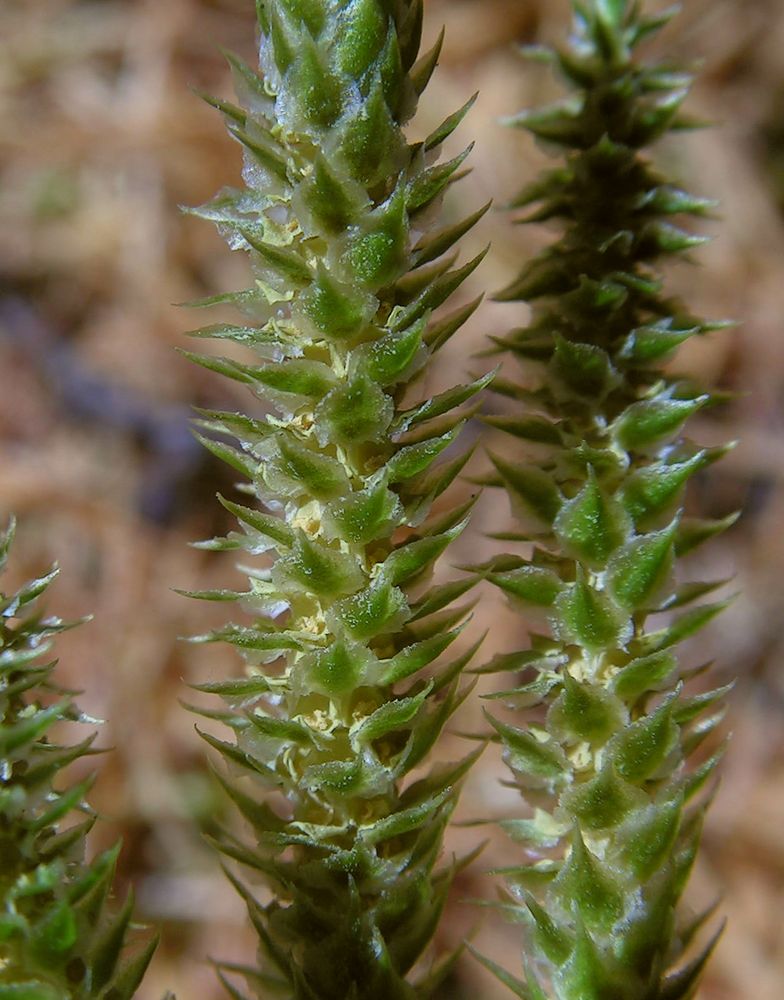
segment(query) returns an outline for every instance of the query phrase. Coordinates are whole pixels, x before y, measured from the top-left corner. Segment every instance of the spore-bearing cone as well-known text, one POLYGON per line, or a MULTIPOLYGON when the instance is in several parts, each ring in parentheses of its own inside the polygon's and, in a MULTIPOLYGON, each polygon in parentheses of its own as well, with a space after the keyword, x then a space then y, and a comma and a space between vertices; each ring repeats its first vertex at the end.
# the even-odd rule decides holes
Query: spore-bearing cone
POLYGON ((646 17, 640 4, 621 0, 574 2, 574 31, 569 45, 550 54, 572 92, 564 102, 518 115, 511 121, 562 157, 560 165, 523 190, 512 204, 531 222, 556 222, 562 237, 532 260, 499 298, 532 303, 531 323, 497 341, 498 352, 508 352, 539 378, 533 388, 508 381, 497 386, 519 409, 487 422, 536 447, 536 456, 519 463, 496 457, 492 482, 507 489, 530 555, 499 557, 480 569, 518 605, 538 611, 548 627, 524 650, 497 658, 498 670, 525 671, 524 681, 499 696, 511 709, 532 709, 525 726, 494 714, 490 717, 516 781, 532 809, 530 818, 502 823, 512 838, 525 847, 526 862, 507 872, 509 900, 527 926, 529 981, 513 985, 520 997, 565 1000, 676 1000, 692 996, 712 944, 688 952, 703 919, 688 917, 678 904, 697 849, 706 800, 701 794, 721 754, 698 751, 722 719, 725 689, 690 694, 684 688, 694 673, 679 661, 676 646, 709 622, 724 604, 703 602, 720 584, 678 581, 677 559, 733 523, 699 521, 683 515, 683 494, 689 478, 725 452, 697 447, 684 433, 688 418, 712 401, 710 395, 664 367, 681 343, 721 326, 698 319, 665 291, 659 267, 703 243, 683 222, 705 214, 710 204, 664 179, 643 151, 663 135, 690 126, 681 109, 692 78, 669 65, 642 62, 636 48, 673 15, 646 17))
MULTIPOLYGON (((250 624, 230 625, 201 639, 229 641, 241 650, 249 666, 248 678, 204 686, 229 702, 224 717, 237 740, 209 739, 231 765, 222 781, 253 830, 252 842, 222 835, 220 850, 268 883, 274 900, 264 904, 235 876, 260 938, 260 966, 241 970, 257 995, 329 1000, 428 997, 449 966, 443 962, 413 984, 406 978, 432 938, 453 872, 434 868, 457 787, 470 761, 440 766, 413 782, 406 777, 421 764, 463 695, 458 678, 471 654, 440 660, 461 630, 468 608, 456 603, 471 583, 427 586, 432 564, 463 529, 471 504, 429 510, 458 474, 466 457, 437 461, 455 439, 485 378, 412 403, 431 356, 461 327, 475 306, 433 316, 478 264, 454 267, 453 248, 482 212, 449 227, 434 228, 441 196, 465 159, 438 163, 438 148, 457 126, 468 106, 455 113, 424 143, 409 144, 402 130, 435 66, 440 47, 418 59, 422 3, 281 1, 260 4, 260 73, 231 57, 240 105, 211 99, 244 149, 244 189, 224 191, 196 213, 215 221, 233 248, 248 252, 255 277, 249 290, 208 300, 238 306, 246 320, 194 331, 241 345, 244 358, 195 357, 202 365, 245 383, 267 406, 266 415, 205 413, 205 431, 235 438, 236 446, 209 437, 204 443, 246 476, 249 504, 223 500, 243 529, 207 545, 272 556, 271 567, 252 571, 248 593, 234 595, 253 616, 250 624)), ((226 600, 226 593, 196 596, 226 600)))

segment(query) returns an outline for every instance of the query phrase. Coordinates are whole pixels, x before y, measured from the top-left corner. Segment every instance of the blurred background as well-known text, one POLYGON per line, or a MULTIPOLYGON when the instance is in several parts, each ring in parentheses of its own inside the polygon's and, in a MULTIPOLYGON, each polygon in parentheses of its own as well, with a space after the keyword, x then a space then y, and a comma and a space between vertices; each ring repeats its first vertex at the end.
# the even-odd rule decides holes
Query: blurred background
MULTIPOLYGON (((64 617, 94 613, 95 620, 60 641, 61 680, 85 689, 82 707, 103 720, 102 744, 109 747, 92 800, 106 819, 93 846, 122 835, 121 881, 137 888, 140 918, 163 927, 163 941, 139 997, 158 1000, 168 987, 182 1000, 212 1000, 222 995, 206 958, 251 959, 254 945, 242 909, 198 833, 225 809, 206 774, 204 748, 178 699, 189 699, 186 683, 230 675, 239 669, 227 652, 192 648, 177 638, 225 620, 225 609, 187 601, 171 588, 206 589, 238 582, 231 559, 187 546, 227 527, 215 491, 232 492, 232 476, 193 441, 188 428, 190 406, 248 406, 241 389, 185 361, 175 350, 199 319, 173 304, 245 285, 245 259, 230 252, 210 226, 178 212, 239 179, 240 151, 227 138, 218 115, 192 94, 190 86, 230 97, 230 83, 219 43, 254 61, 253 3, 243 0, 0 0, 0 512, 20 517, 19 542, 4 588, 58 560, 63 570, 48 605, 64 617)), ((734 733, 689 896, 698 904, 721 894, 729 922, 701 991, 702 1000, 779 1000, 784 994, 784 671, 781 624, 784 619, 784 73, 784 8, 778 0, 685 0, 685 11, 665 37, 671 55, 704 64, 689 110, 722 126, 660 148, 661 165, 699 193, 722 200, 722 217, 695 266, 682 265, 670 276, 698 313, 741 320, 738 328, 689 345, 678 366, 739 396, 694 422, 693 436, 705 444, 740 438, 736 452, 701 476, 690 497, 695 512, 716 517, 743 506, 744 518, 688 569, 721 579, 732 576, 739 597, 691 655, 717 659, 716 679, 738 679, 726 726, 734 733)), ((413 128, 421 136, 478 89, 482 94, 460 135, 477 141, 471 175, 447 198, 446 213, 454 216, 493 197, 499 206, 546 162, 527 136, 500 128, 496 119, 558 92, 544 68, 522 62, 514 44, 557 38, 567 28, 567 0, 427 0, 427 40, 446 22, 445 56, 413 128)), ((492 892, 481 870, 515 860, 514 848, 492 839, 482 859, 460 878, 438 944, 448 946, 474 930, 481 949, 518 971, 519 933, 465 901, 492 892)), ((513 226, 503 214, 491 212, 464 245, 465 260, 492 236, 494 249, 463 294, 501 287, 551 234, 513 226)), ((430 387, 437 391, 473 370, 485 335, 525 321, 525 309, 487 303, 437 366, 430 387)), ((469 821, 522 807, 500 784, 505 770, 489 751, 466 787, 460 815, 469 821)), ((485 656, 525 642, 524 625, 488 590, 478 608, 475 633, 491 624, 485 656)), ((465 956, 443 996, 494 999, 509 995, 465 956)), ((488 495, 474 521, 501 528, 509 518, 505 501, 488 495)), ((457 563, 492 547, 474 531, 450 561, 457 563)), ((472 848, 486 833, 471 827, 452 832, 450 850, 472 848)), ((473 698, 455 729, 480 727, 479 702, 473 698)), ((457 755, 466 747, 454 734, 439 752, 457 755)))

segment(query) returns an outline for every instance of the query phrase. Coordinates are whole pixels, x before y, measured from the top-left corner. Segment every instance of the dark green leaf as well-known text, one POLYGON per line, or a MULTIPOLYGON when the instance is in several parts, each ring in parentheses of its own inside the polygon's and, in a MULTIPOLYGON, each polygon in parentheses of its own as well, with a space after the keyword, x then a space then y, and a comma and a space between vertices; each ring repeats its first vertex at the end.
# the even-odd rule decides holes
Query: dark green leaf
MULTIPOLYGON (((381 6, 374 0, 354 0, 344 8, 340 31, 336 39, 336 51, 337 63, 343 73, 354 79, 358 79, 370 66, 379 53, 386 33, 386 19, 381 6)), ((323 9, 319 9, 323 18, 323 9)))
POLYGON ((391 484, 413 478, 429 468, 435 460, 457 437, 461 429, 459 425, 445 434, 419 443, 402 447, 387 463, 383 470, 386 481, 391 484))
POLYGON ((639 642, 644 653, 655 652, 672 646, 697 633, 728 606, 731 601, 724 601, 694 608, 675 619, 671 625, 657 632, 649 633, 639 642))
POLYGON ((400 836, 433 821, 439 810, 450 798, 453 790, 447 789, 441 795, 405 810, 401 810, 362 828, 362 838, 366 843, 375 844, 400 836))
POLYGON ((614 498, 608 497, 590 469, 587 483, 577 495, 563 504, 554 523, 555 533, 567 549, 591 566, 603 567, 611 556, 624 542, 630 531, 630 520, 622 507, 614 498))
POLYGON ((359 641, 367 640, 400 624, 408 611, 408 605, 402 592, 387 581, 380 581, 352 596, 339 602, 334 606, 333 611, 340 625, 352 636, 359 641))
POLYGON ((539 992, 535 993, 523 982, 517 979, 500 965, 475 950, 469 942, 467 946, 476 959, 487 969, 520 1000, 539 1000, 545 996, 539 992))
POLYGON ((580 832, 576 827, 573 837, 571 851, 553 885, 566 908, 577 912, 588 927, 601 931, 607 931, 624 913, 624 893, 606 865, 586 847, 580 832))
POLYGON ((381 672, 377 682, 382 685, 389 685, 394 684, 412 675, 435 661, 454 641, 460 633, 460 629, 444 633, 407 646, 391 658, 380 662, 381 672))
POLYGON ((487 718, 499 735, 504 748, 504 758, 509 767, 520 775, 532 779, 538 784, 554 787, 564 781, 569 771, 569 765, 561 749, 555 741, 540 741, 529 732, 508 725, 486 713, 487 718))
POLYGON ((674 800, 650 805, 644 810, 640 810, 627 821, 619 832, 620 853, 624 863, 631 870, 638 881, 644 883, 665 865, 672 852, 680 824, 682 804, 678 798, 674 800))
POLYGON ((608 570, 608 586, 613 598, 622 608, 632 611, 645 606, 660 588, 671 568, 673 559, 673 544, 677 527, 677 520, 664 530, 635 538, 612 556, 608 570))
POLYGON ((562 497, 551 476, 533 466, 519 465, 512 465, 499 457, 491 454, 492 461, 503 479, 513 501, 521 506, 526 514, 532 514, 543 523, 551 525, 557 516, 562 504, 562 497))
POLYGON ((384 535, 401 520, 402 508, 398 497, 382 482, 371 487, 351 493, 347 497, 331 501, 325 508, 323 516, 328 535, 342 539, 352 544, 366 544, 384 535))
POLYGON ((570 390, 586 398, 601 400, 617 384, 619 377, 605 351, 594 345, 571 342, 557 337, 551 364, 554 371, 570 390))
POLYGON ((621 501, 634 520, 638 524, 655 519, 667 512, 677 500, 681 491, 692 475, 706 464, 707 452, 699 452, 688 460, 671 464, 664 462, 657 462, 634 471, 626 480, 621 491, 621 501))
POLYGON ((92 987, 97 992, 110 983, 118 964, 133 910, 133 895, 129 893, 119 913, 99 933, 91 949, 90 960, 92 971, 92 987))
POLYGON ((412 68, 409 75, 417 94, 421 95, 425 89, 435 70, 441 51, 445 34, 443 27, 436 41, 431 49, 420 58, 412 68))
POLYGON ((291 551, 277 560, 273 570, 273 578, 295 586, 304 592, 331 599, 356 592, 364 584, 365 576, 355 556, 311 539, 302 532, 297 532, 291 551))
POLYGON ((257 470, 256 464, 252 457, 224 443, 212 440, 196 433, 196 438, 203 444, 205 448, 221 460, 250 479, 255 477, 257 470))
POLYGON ((320 362, 304 360, 290 360, 267 366, 254 373, 254 379, 258 384, 280 393, 314 399, 319 399, 326 395, 336 384, 336 376, 329 366, 320 362))
POLYGON ((489 416, 482 419, 488 425, 527 441, 543 444, 559 445, 563 443, 558 427, 550 421, 533 417, 525 417, 489 416))
POLYGON ((396 430, 403 432, 418 424, 441 415, 459 406, 474 397, 490 384, 496 372, 490 372, 485 375, 466 385, 460 385, 431 398, 413 409, 402 412, 396 420, 395 425, 396 430))
POLYGON ((225 509, 236 516, 239 520, 261 536, 270 540, 280 547, 287 548, 293 543, 293 533, 291 529, 282 518, 273 516, 236 504, 218 495, 219 501, 225 509))
POLYGON ((280 454, 280 470, 286 478, 298 486, 302 492, 313 498, 324 501, 343 495, 348 490, 348 477, 342 465, 337 461, 301 443, 291 434, 281 434, 277 440, 280 454))
POLYGON ((631 703, 645 693, 658 690, 674 673, 678 666, 678 661, 671 652, 663 651, 649 656, 631 660, 613 679, 612 686, 614 691, 627 702, 631 703))
POLYGON ((363 374, 359 374, 334 388, 322 401, 315 412, 317 430, 323 444, 331 443, 346 446, 384 439, 394 412, 393 400, 371 378, 363 374))
POLYGON ((391 732, 403 729, 407 729, 420 711, 431 690, 427 687, 416 696, 387 701, 377 709, 369 716, 358 723, 352 728, 351 737, 359 746, 370 744, 391 732))
POLYGON ((392 116, 382 80, 377 75, 373 81, 368 98, 356 104, 353 111, 341 124, 339 142, 343 161, 347 164, 353 177, 364 187, 370 187, 394 173, 396 167, 399 163, 402 138, 398 125, 392 116))
POLYGON ((364 676, 368 671, 372 662, 372 657, 364 646, 338 640, 325 650, 315 653, 306 661, 301 661, 303 670, 314 690, 319 691, 331 697, 336 696, 347 695, 362 685, 364 676))
POLYGON ((630 450, 642 449, 677 433, 685 421, 707 402, 708 396, 701 396, 694 399, 677 399, 662 397, 633 404, 625 410, 614 426, 616 438, 623 447, 630 450))
POLYGON ((621 647, 631 637, 631 628, 628 618, 609 598, 604 592, 597 590, 584 581, 579 580, 561 592, 556 601, 552 618, 557 631, 566 641, 575 642, 592 652, 621 647))
POLYGON ((643 326, 636 329, 631 333, 625 342, 621 351, 623 357, 639 364, 652 364, 660 362, 667 357, 683 343, 699 332, 699 327, 693 327, 684 329, 672 328, 671 324, 663 323, 649 326, 643 326))
POLYGON ((284 744, 293 744, 301 746, 307 746, 317 742, 316 736, 310 728, 303 723, 283 718, 276 718, 257 712, 252 712, 247 716, 254 729, 263 738, 284 744))
POLYGON ((481 303, 483 297, 479 296, 466 305, 448 314, 444 318, 429 325, 424 338, 427 344, 433 352, 438 351, 467 321, 475 312, 481 303))
POLYGON ((724 532, 734 525, 740 517, 740 513, 733 513, 723 519, 717 520, 693 518, 683 518, 680 523, 675 542, 675 551, 679 557, 688 553, 703 543, 724 532))
POLYGON ((299 287, 307 286, 312 281, 312 275, 309 267, 301 255, 295 250, 269 244, 259 240, 255 233, 250 229, 241 227, 240 231, 242 236, 259 256, 265 266, 271 270, 274 274, 283 278, 288 282, 299 287))
POLYGON ((563 587, 563 583, 557 575, 551 571, 543 568, 529 565, 503 573, 494 573, 489 575, 488 579, 512 597, 525 603, 543 607, 551 607, 563 587))
POLYGON ((319 265, 315 280, 297 299, 297 307, 322 335, 338 342, 350 340, 358 335, 370 320, 377 304, 374 298, 336 280, 327 269, 319 265))
MULTIPOLYGON (((465 265, 442 276, 424 291, 410 304, 398 312, 393 312, 391 317, 390 324, 395 331, 410 325, 423 316, 446 302, 449 298, 477 268, 487 254, 487 248, 465 265)), ((429 335, 427 343, 432 343, 432 339, 429 335)))
POLYGON ((622 728, 626 720, 622 703, 611 693, 597 685, 580 683, 565 669, 563 673, 564 689, 552 705, 548 714, 548 729, 572 741, 586 741, 595 746, 600 746, 606 743, 613 733, 622 728))
POLYGON ((614 828, 633 810, 637 809, 645 803, 645 798, 639 790, 619 777, 611 763, 603 768, 598 775, 587 782, 574 786, 566 792, 562 798, 563 807, 578 819, 581 828, 590 831, 599 831, 614 828))
POLYGON ((310 37, 300 35, 297 45, 296 57, 292 61, 290 78, 287 82, 287 90, 295 98, 300 111, 308 123, 318 127, 327 128, 335 122, 343 106, 343 95, 339 79, 330 69, 320 49, 310 37))
POLYGON ((383 386, 390 386, 405 378, 422 354, 422 337, 428 320, 424 317, 407 328, 390 333, 359 351, 360 365, 364 364, 370 377, 383 386))
POLYGON ((405 583, 420 574, 436 560, 453 540, 461 534, 466 525, 465 520, 449 531, 439 535, 425 537, 401 546, 388 556, 381 570, 382 577, 394 585, 405 583))
POLYGON ((473 143, 460 154, 448 162, 431 167, 422 172, 409 186, 406 202, 407 210, 412 214, 424 208, 437 198, 449 183, 459 168, 473 149, 473 143))
POLYGON ((490 201, 475 212, 456 224, 448 226, 424 237, 419 241, 414 249, 417 268, 437 258, 452 248, 465 234, 471 230, 490 208, 490 201))
POLYGON ((477 99, 479 93, 475 93, 460 109, 445 119, 443 123, 429 135, 425 141, 424 147, 428 152, 443 143, 455 130, 460 124, 477 99))
POLYGON ((357 280, 373 291, 390 284, 406 269, 408 253, 407 243, 408 229, 404 192, 401 188, 392 194, 387 201, 366 218, 361 232, 351 238, 347 254, 347 260, 353 270, 357 280))
POLYGON ((338 179, 330 165, 321 154, 317 154, 314 160, 313 170, 310 176, 304 180, 300 187, 299 192, 307 209, 312 214, 314 229, 332 234, 344 232, 359 215, 363 206, 360 194, 338 179))
POLYGON ((620 775, 632 783, 641 784, 655 775, 664 764, 667 758, 677 746, 679 731, 672 718, 673 710, 673 697, 671 696, 649 716, 645 716, 629 726, 612 741, 611 754, 620 775))

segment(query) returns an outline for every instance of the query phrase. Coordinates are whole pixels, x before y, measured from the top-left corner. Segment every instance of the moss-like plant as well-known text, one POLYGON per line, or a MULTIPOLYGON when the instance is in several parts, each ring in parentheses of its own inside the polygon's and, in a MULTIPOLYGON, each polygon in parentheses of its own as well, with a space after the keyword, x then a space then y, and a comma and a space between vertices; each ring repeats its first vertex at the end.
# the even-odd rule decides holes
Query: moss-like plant
MULTIPOLYGON (((250 570, 248 592, 200 594, 207 599, 238 600, 251 617, 201 638, 234 644, 248 661, 248 677, 202 686, 224 697, 229 709, 216 713, 235 731, 235 741, 205 736, 231 766, 220 779, 252 829, 251 841, 221 835, 219 849, 266 882, 273 898, 258 898, 233 875, 261 941, 258 967, 236 969, 259 996, 322 1000, 383 1000, 429 996, 449 965, 443 961, 412 983, 408 974, 432 939, 454 870, 435 868, 445 825, 470 759, 417 772, 461 698, 459 677, 472 652, 435 664, 460 633, 467 607, 455 605, 471 583, 426 585, 432 565, 463 529, 471 503, 430 510, 464 465, 466 455, 436 461, 457 439, 470 400, 485 386, 486 378, 424 399, 420 385, 428 361, 466 321, 477 302, 434 320, 434 312, 479 264, 479 258, 455 270, 453 246, 483 212, 434 230, 441 193, 457 178, 466 153, 439 164, 438 150, 469 108, 459 109, 422 142, 408 143, 402 130, 436 65, 441 43, 419 60, 422 0, 271 0, 259 4, 260 74, 231 55, 240 106, 211 98, 244 150, 244 189, 224 191, 197 213, 217 223, 232 247, 248 253, 255 275, 250 289, 207 300, 237 306, 247 319, 239 325, 219 324, 195 332, 246 349, 245 358, 195 357, 200 364, 240 382, 265 403, 254 413, 203 413, 207 447, 245 476, 250 505, 221 500, 243 529, 206 545, 273 559, 250 570)), ((220 971, 233 996, 241 994, 220 971)))
POLYGON ((501 698, 529 714, 522 728, 491 715, 510 770, 533 811, 531 818, 502 824, 515 841, 526 846, 529 862, 508 872, 509 905, 530 928, 527 984, 497 970, 519 997, 567 1000, 679 1000, 693 996, 710 944, 691 961, 685 953, 702 923, 677 906, 696 852, 705 805, 702 790, 720 756, 693 755, 722 718, 724 689, 688 693, 683 687, 700 671, 686 668, 675 651, 725 606, 702 601, 718 585, 676 580, 676 561, 732 523, 685 517, 682 498, 687 481, 724 452, 697 446, 683 435, 686 420, 712 402, 710 393, 664 367, 680 344, 715 329, 665 292, 657 267, 703 242, 678 220, 704 214, 710 204, 665 180, 642 151, 661 136, 690 126, 681 109, 691 77, 670 64, 641 62, 636 47, 673 15, 647 17, 633 0, 575 0, 573 40, 548 56, 573 89, 567 101, 519 115, 513 123, 563 153, 563 162, 517 196, 514 208, 534 208, 526 221, 554 221, 563 229, 560 239, 531 261, 500 298, 532 303, 532 322, 496 342, 540 378, 527 386, 499 380, 495 388, 513 400, 519 410, 489 422, 532 446, 524 463, 495 458, 498 479, 524 523, 513 539, 530 543, 528 557, 498 556, 484 572, 514 601, 547 617, 547 631, 532 635, 530 649, 499 657, 492 667, 528 675, 501 698))
MULTIPOLYGON (((0 594, 0 999, 13 1000, 129 1000, 136 992, 156 945, 154 938, 129 953, 132 896, 116 912, 109 899, 120 845, 105 851, 89 862, 85 860, 85 839, 95 819, 84 799, 92 782, 90 778, 61 788, 58 779, 66 766, 91 753, 92 735, 76 745, 65 745, 51 738, 57 724, 84 721, 71 695, 51 680, 55 662, 47 658, 53 637, 70 625, 55 617, 43 617, 34 606, 56 574, 56 570, 10 594, 0 594)), ((0 571, 5 567, 14 524, 0 536, 0 571)))

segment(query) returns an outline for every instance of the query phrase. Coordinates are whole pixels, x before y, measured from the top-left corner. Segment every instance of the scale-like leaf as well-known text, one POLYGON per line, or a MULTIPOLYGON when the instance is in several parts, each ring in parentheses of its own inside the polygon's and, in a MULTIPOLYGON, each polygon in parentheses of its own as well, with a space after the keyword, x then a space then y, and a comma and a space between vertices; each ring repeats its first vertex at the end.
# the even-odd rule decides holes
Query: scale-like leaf
MULTIPOLYGON (((525 847, 521 863, 503 873, 510 887, 505 908, 525 929, 524 956, 541 979, 542 995, 567 1000, 681 1000, 694 996, 704 957, 670 974, 684 946, 677 931, 679 902, 699 841, 699 807, 688 807, 717 767, 718 755, 694 766, 691 755, 722 721, 725 689, 686 695, 681 687, 702 671, 682 667, 677 644, 696 635, 726 604, 699 604, 717 586, 682 579, 679 557, 728 528, 735 519, 684 518, 684 493, 691 479, 728 450, 694 446, 686 426, 697 411, 723 401, 675 374, 669 364, 680 345, 719 327, 699 319, 667 289, 660 271, 675 255, 689 258, 705 239, 689 227, 713 207, 659 173, 646 146, 689 123, 681 111, 692 77, 668 60, 646 62, 637 46, 669 21, 674 11, 646 14, 646 0, 573 0, 574 29, 566 45, 532 53, 559 71, 570 93, 561 101, 514 116, 508 123, 526 130, 562 158, 539 179, 525 183, 510 208, 528 210, 521 223, 551 222, 556 239, 528 261, 497 298, 527 303, 526 325, 492 336, 487 354, 507 353, 525 368, 524 376, 496 379, 493 388, 503 399, 503 411, 485 422, 505 435, 495 469, 473 481, 506 490, 519 526, 494 531, 491 538, 526 546, 493 556, 473 571, 525 605, 523 627, 529 626, 532 604, 550 628, 519 653, 499 653, 480 672, 511 671, 522 675, 491 693, 515 715, 495 724, 516 784, 535 813, 501 822, 525 847)), ((504 973, 502 978, 517 996, 536 996, 538 987, 504 973)))
MULTIPOLYGON (((83 718, 68 694, 58 687, 52 675, 57 662, 49 658, 51 636, 73 625, 41 614, 36 605, 58 573, 54 570, 9 594, 0 594, 3 626, 0 638, 0 754, 4 759, 4 773, 0 795, 0 823, 3 829, 3 871, 0 910, 0 997, 61 1000, 74 996, 74 969, 79 969, 79 980, 90 984, 84 998, 107 994, 130 1000, 139 985, 157 942, 148 937, 132 958, 127 950, 135 934, 129 929, 132 907, 131 896, 118 911, 109 897, 119 846, 89 860, 85 841, 95 819, 86 801, 93 777, 74 782, 63 777, 69 764, 92 755, 93 734, 75 744, 61 743, 62 725, 80 723, 83 718)), ((13 522, 0 537, 0 568, 4 567, 13 535, 13 522)))
MULTIPOLYGON (((433 319, 433 313, 471 276, 485 254, 458 266, 458 241, 487 211, 466 209, 452 224, 438 223, 438 202, 461 173, 467 152, 440 163, 436 149, 455 129, 472 102, 450 117, 424 142, 407 142, 403 129, 436 65, 442 41, 417 61, 424 9, 423 0, 351 0, 331 5, 318 0, 272 0, 259 4, 260 73, 233 60, 239 104, 218 103, 244 150, 246 189, 224 192, 200 213, 219 225, 233 248, 247 251, 256 276, 255 289, 210 301, 240 305, 253 322, 224 326, 212 333, 237 343, 249 360, 206 360, 204 366, 252 390, 252 414, 203 414, 209 448, 246 476, 244 505, 222 501, 243 528, 200 547, 240 551, 267 561, 249 568, 250 584, 235 595, 250 619, 199 636, 202 642, 228 641, 250 666, 250 677, 201 683, 200 691, 221 695, 229 709, 197 709, 232 732, 230 740, 204 737, 242 781, 224 780, 229 796, 252 829, 247 842, 221 834, 218 849, 263 878, 275 899, 262 906, 235 879, 260 942, 258 963, 249 969, 219 967, 229 995, 296 996, 302 1000, 425 1000, 429 988, 407 977, 434 934, 452 876, 435 869, 441 837, 464 770, 426 772, 411 780, 470 687, 458 684, 476 646, 441 664, 437 659, 458 636, 468 610, 454 603, 474 584, 470 578, 422 588, 434 563, 463 529, 472 501, 430 509, 467 463, 467 452, 437 460, 454 443, 492 375, 424 396, 428 360, 469 319, 478 301, 433 319), (404 797, 416 785, 428 794, 404 797)), ((229 588, 200 596, 228 602, 229 588)))

